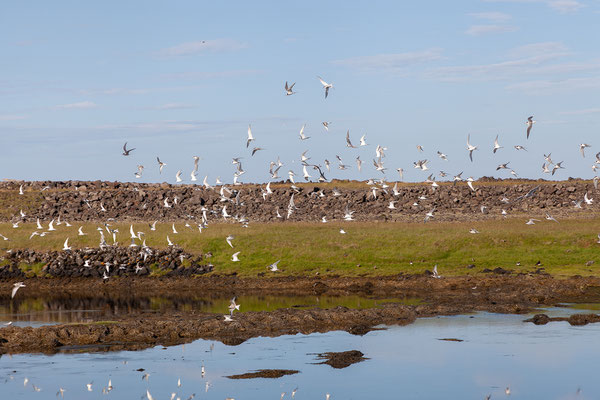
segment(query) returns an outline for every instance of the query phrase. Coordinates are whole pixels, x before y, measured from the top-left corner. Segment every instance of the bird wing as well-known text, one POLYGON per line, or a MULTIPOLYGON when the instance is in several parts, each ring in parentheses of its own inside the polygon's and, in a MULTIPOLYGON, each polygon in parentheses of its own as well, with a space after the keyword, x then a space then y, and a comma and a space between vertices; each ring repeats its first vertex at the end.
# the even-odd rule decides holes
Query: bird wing
POLYGON ((328 96, 329 87, 326 87, 325 90, 325 98, 329 97, 328 96))

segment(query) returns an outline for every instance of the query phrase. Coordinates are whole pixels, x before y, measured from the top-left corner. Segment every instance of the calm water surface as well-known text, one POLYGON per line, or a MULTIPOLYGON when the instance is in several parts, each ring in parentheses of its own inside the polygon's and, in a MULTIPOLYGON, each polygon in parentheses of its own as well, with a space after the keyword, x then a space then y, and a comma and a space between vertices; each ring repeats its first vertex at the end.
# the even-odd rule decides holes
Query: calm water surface
MULTIPOLYGON (((597 370, 600 353, 600 323, 573 328, 563 321, 541 326, 521 322, 526 316, 481 313, 473 315, 421 319, 412 325, 371 332, 361 337, 342 332, 252 339, 238 346, 226 346, 218 342, 199 340, 189 344, 167 348, 157 347, 143 351, 41 355, 5 355, 0 358, 0 399, 55 399, 59 387, 66 388, 65 399, 142 399, 148 389, 155 399, 169 399, 173 391, 183 400, 195 393, 197 399, 280 399, 283 391, 289 400, 292 389, 299 387, 295 399, 324 399, 329 392, 332 399, 482 399, 490 393, 493 399, 508 398, 503 392, 508 385, 511 390, 510 398, 531 399, 591 399, 600 397, 600 381, 597 370), (353 350, 361 350, 369 359, 344 369, 336 370, 327 365, 316 365, 314 353, 353 350), (230 380, 224 376, 264 368, 298 369, 300 374, 274 379, 230 380), (114 389, 105 396, 100 392, 111 378, 114 389), (439 341, 441 338, 459 338, 464 342, 439 341), (88 392, 85 385, 93 381, 93 392, 88 392), (144 373, 150 373, 148 382, 142 379, 144 373), (40 393, 33 390, 32 383, 41 389, 40 393), (206 369, 205 377, 201 375, 202 364, 206 369), (23 386, 25 376, 29 379, 28 386, 23 386), (179 377, 183 386, 176 387, 179 377)), ((574 311, 566 309, 553 309, 545 311, 554 315, 566 315, 574 311)))

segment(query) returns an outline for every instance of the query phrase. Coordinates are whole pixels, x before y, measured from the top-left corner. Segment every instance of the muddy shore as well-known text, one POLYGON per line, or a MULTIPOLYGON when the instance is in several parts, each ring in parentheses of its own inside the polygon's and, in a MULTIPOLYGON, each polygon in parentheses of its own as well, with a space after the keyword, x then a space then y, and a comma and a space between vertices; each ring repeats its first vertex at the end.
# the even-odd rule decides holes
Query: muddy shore
MULTIPOLYGON (((233 322, 224 322, 223 315, 192 311, 171 311, 167 313, 135 311, 108 321, 91 321, 87 323, 55 325, 36 328, 5 327, 0 329, 0 353, 79 351, 82 346, 90 346, 96 350, 142 349, 158 345, 176 345, 199 339, 217 340, 230 345, 235 345, 254 337, 342 330, 362 335, 381 324, 404 325, 414 322, 416 318, 484 311, 503 313, 524 313, 539 307, 568 302, 600 302, 600 279, 577 277, 558 279, 542 274, 491 274, 486 276, 433 279, 425 275, 370 278, 307 277, 253 278, 240 278, 228 276, 207 276, 195 279, 175 278, 132 278, 112 279, 106 283, 81 279, 52 279, 36 278, 25 281, 27 291, 38 296, 55 295, 59 286, 61 296, 75 296, 92 292, 107 298, 122 293, 152 293, 157 296, 184 296, 191 293, 204 295, 235 296, 255 294, 300 295, 321 295, 336 296, 356 294, 372 297, 418 297, 423 301, 415 305, 388 303, 376 308, 355 310, 342 307, 327 309, 304 309, 290 308, 267 312, 251 312, 235 313, 233 322)), ((13 281, 1 281, 0 293, 10 293, 13 281)))

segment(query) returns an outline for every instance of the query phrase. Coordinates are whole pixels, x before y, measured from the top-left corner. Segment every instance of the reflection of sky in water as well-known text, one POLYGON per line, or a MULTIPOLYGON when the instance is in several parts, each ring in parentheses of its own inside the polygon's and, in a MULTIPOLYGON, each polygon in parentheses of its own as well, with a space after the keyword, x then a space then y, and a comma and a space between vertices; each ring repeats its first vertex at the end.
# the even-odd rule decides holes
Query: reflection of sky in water
POLYGON ((238 346, 226 346, 217 342, 201 341, 165 349, 160 347, 138 352, 59 354, 53 356, 33 355, 1 356, 0 361, 0 375, 9 380, 0 382, 0 398, 21 399, 54 399, 59 386, 66 388, 65 399, 140 399, 148 386, 155 399, 168 399, 173 391, 184 400, 194 392, 197 398, 215 399, 279 399, 282 392, 290 393, 295 387, 299 387, 296 399, 324 399, 326 393, 331 393, 333 399, 483 399, 485 395, 492 394, 492 399, 505 398, 504 387, 511 386, 511 398, 530 399, 575 399, 594 398, 600 390, 596 369, 600 349, 597 345, 600 324, 572 328, 565 322, 556 322, 541 326, 521 322, 527 316, 483 314, 422 319, 411 325, 370 332, 362 337, 342 332, 252 339, 238 346), (313 365, 315 352, 344 351, 352 349, 360 350, 371 359, 338 371, 326 365, 313 365), (263 368, 299 369, 302 373, 277 379, 229 380, 222 376, 263 368), (43 391, 35 394, 30 385, 23 389, 23 380, 26 376, 43 391), (107 384, 109 377, 115 389, 105 398, 100 389, 107 384), (149 383, 143 382, 137 368, 144 368, 150 375, 149 383), (465 340, 460 343, 436 340, 442 338, 457 338, 465 340), (86 392, 85 384, 94 380, 94 392, 86 392), (206 368, 206 376, 202 378, 200 372, 202 363, 206 368), (182 378, 183 387, 178 391, 177 378, 182 378), (207 394, 204 386, 208 380, 212 385, 207 394), (583 389, 579 396, 575 395, 577 388, 583 389), (214 343, 214 351, 210 351, 210 343, 214 343))

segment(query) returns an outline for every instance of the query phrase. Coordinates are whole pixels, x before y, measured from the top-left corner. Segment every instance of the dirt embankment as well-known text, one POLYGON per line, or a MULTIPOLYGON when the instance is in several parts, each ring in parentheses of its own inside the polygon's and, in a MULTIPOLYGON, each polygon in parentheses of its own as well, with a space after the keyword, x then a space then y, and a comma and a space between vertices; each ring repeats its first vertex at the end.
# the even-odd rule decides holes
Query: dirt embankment
MULTIPOLYGON (((177 278, 116 280, 106 283, 81 279, 31 279, 26 282, 27 288, 41 295, 54 291, 58 284, 74 297, 80 291, 104 291, 103 295, 110 295, 110 291, 147 292, 163 295, 169 291, 207 293, 218 291, 221 295, 264 294, 316 294, 339 295, 351 293, 385 297, 419 296, 423 302, 416 305, 389 303, 377 308, 357 310, 340 307, 329 309, 282 309, 271 312, 255 312, 235 313, 232 322, 225 322, 222 314, 217 315, 192 311, 170 311, 164 314, 152 312, 133 312, 108 321, 29 328, 9 327, 0 329, 0 353, 36 352, 54 352, 78 346, 117 349, 138 349, 159 345, 180 344, 201 338, 215 340, 234 345, 253 337, 344 330, 354 334, 365 334, 378 324, 398 325, 411 324, 416 318, 479 311, 511 313, 523 313, 536 307, 553 305, 562 302, 587 302, 600 301, 600 279, 575 277, 561 280, 542 275, 524 274, 434 279, 426 276, 402 276, 382 278, 301 278, 287 277, 267 279, 205 276, 194 280, 177 278)), ((0 291, 9 293, 10 282, 0 283, 0 291)))
POLYGON ((121 220, 165 221, 170 220, 199 219, 204 208, 209 220, 223 220, 222 210, 225 205, 229 215, 245 216, 248 220, 261 222, 289 220, 285 217, 293 193, 295 209, 289 218, 290 221, 318 221, 325 215, 330 219, 342 219, 348 207, 358 221, 422 221, 424 213, 436 206, 435 220, 454 220, 498 218, 503 208, 510 214, 529 214, 547 211, 557 215, 576 214, 580 216, 590 215, 589 210, 597 210, 597 204, 589 205, 583 204, 583 209, 575 209, 573 202, 582 201, 586 192, 592 194, 596 191, 591 181, 572 180, 561 182, 545 182, 513 183, 509 181, 474 183, 474 192, 463 182, 454 185, 443 184, 436 188, 428 184, 401 184, 395 196, 391 187, 377 189, 375 198, 372 193, 372 186, 358 184, 359 189, 345 189, 343 183, 334 193, 335 183, 304 185, 295 191, 288 185, 273 185, 272 194, 265 195, 264 187, 256 185, 231 186, 221 194, 221 190, 192 185, 146 184, 93 181, 43 182, 24 182, 24 195, 18 195, 21 182, 0 182, 0 221, 20 220, 20 209, 26 212, 25 222, 33 222, 38 218, 46 221, 55 218, 71 221, 105 221, 110 218, 121 220), (388 208, 390 201, 394 201, 395 210, 388 208), (487 207, 482 213, 481 206, 487 207))

